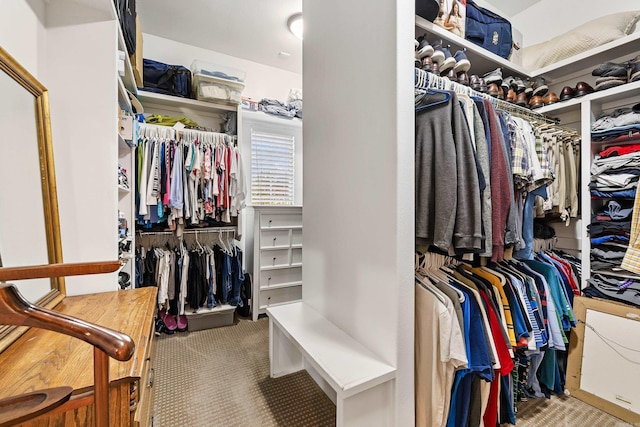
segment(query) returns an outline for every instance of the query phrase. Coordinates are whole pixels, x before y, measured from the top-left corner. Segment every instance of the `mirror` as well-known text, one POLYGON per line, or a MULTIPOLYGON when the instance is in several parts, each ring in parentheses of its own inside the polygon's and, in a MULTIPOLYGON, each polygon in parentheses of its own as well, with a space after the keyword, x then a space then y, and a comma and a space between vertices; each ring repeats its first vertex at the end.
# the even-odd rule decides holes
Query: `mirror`
MULTIPOLYGON (((47 89, 0 47, 0 127, 2 131, 0 145, 0 267, 24 267, 47 264, 62 263, 58 210, 47 89)), ((64 278, 41 279, 12 281, 26 299, 43 307, 51 308, 64 298, 65 292, 64 278)), ((27 329, 0 325, 0 352, 27 329)))

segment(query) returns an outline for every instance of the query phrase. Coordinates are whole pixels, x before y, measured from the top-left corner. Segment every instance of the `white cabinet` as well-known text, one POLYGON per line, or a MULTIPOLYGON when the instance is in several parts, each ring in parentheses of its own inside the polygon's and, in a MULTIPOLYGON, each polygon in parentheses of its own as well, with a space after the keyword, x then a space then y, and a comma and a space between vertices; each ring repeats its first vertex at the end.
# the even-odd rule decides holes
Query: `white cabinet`
POLYGON ((259 314, 264 313, 267 307, 302 300, 302 207, 255 207, 254 236, 254 265, 252 301, 252 320, 257 320, 259 314))

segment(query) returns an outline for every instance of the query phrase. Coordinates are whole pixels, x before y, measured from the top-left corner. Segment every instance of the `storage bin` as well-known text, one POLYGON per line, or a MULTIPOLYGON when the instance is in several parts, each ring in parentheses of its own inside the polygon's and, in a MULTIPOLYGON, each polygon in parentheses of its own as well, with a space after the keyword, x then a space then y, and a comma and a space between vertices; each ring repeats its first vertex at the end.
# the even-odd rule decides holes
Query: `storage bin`
POLYGON ((227 80, 243 83, 245 78, 245 72, 241 70, 200 60, 194 60, 191 66, 191 70, 193 74, 199 74, 207 76, 220 78, 227 80))
POLYGON ((193 74, 193 91, 197 100, 213 102, 224 102, 238 104, 241 102, 241 95, 244 88, 244 84, 237 81, 233 81, 207 75, 199 74, 193 74))
POLYGON ((192 311, 189 307, 185 308, 185 313, 187 317, 188 325, 188 331, 196 331, 226 326, 233 325, 234 321, 234 315, 236 307, 234 307, 227 305, 215 307, 212 309, 202 308, 196 313, 192 313, 192 311))

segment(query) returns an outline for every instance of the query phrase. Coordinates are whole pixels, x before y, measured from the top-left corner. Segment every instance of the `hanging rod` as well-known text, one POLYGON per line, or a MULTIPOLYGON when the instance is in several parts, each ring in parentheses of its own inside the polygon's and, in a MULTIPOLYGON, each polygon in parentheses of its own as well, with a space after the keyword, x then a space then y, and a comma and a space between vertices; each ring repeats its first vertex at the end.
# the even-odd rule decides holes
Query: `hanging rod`
POLYGON ((159 136, 168 137, 175 137, 176 135, 183 136, 193 136, 204 140, 212 138, 223 138, 233 142, 237 141, 237 135, 231 135, 218 132, 206 131, 195 129, 183 129, 179 130, 172 127, 148 123, 139 123, 143 135, 145 130, 157 131, 159 136))
POLYGON ((435 89, 452 91, 470 96, 480 97, 489 100, 495 108, 511 113, 517 116, 545 122, 551 124, 558 125, 560 120, 551 118, 527 108, 498 99, 484 93, 476 91, 468 87, 452 81, 445 77, 438 76, 415 67, 414 82, 415 88, 425 90, 430 88, 435 89))
MULTIPOLYGON (((229 226, 225 227, 206 228, 200 229, 184 229, 183 234, 193 235, 202 234, 212 234, 216 233, 218 234, 231 232, 235 233, 237 231, 237 227, 233 226, 229 226)), ((168 230, 166 231, 136 231, 137 234, 141 236, 147 236, 170 235, 175 235, 175 231, 168 230)))

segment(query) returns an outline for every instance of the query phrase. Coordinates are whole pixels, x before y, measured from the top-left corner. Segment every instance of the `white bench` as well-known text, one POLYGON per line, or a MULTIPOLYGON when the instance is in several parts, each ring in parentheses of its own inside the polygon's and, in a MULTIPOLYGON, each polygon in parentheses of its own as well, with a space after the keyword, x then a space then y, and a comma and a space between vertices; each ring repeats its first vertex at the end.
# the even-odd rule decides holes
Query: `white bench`
POLYGON ((395 410, 395 383, 396 369, 382 360, 315 310, 302 302, 297 302, 268 308, 270 335, 269 348, 271 377, 275 378, 306 369, 314 379, 337 406, 337 427, 376 426, 389 426, 394 424, 395 410))

